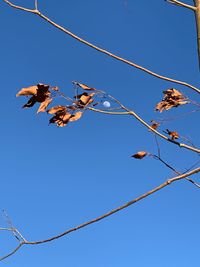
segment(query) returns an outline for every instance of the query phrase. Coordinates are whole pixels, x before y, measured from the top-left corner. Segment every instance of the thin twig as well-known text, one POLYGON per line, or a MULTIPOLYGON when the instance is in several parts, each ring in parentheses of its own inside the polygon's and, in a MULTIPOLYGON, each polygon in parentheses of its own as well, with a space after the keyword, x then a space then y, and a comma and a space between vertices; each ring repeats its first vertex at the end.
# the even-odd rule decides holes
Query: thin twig
POLYGON ((35 0, 35 10, 38 10, 38 2, 39 1, 35 0))
POLYGON ((119 61, 136 68, 153 76, 159 79, 160 79, 174 83, 185 86, 199 93, 200 93, 200 89, 188 83, 161 75, 156 73, 133 62, 116 55, 91 43, 83 39, 65 28, 56 23, 49 18, 43 14, 38 10, 34 10, 15 5, 9 1, 7 0, 2 0, 12 7, 17 9, 31 13, 37 15, 58 29, 80 42, 96 50, 119 61))
POLYGON ((175 4, 175 5, 187 8, 193 11, 196 11, 196 7, 190 5, 177 0, 166 0, 168 3, 175 4))
MULTIPOLYGON (((157 135, 158 136, 169 142, 174 144, 180 147, 193 151, 197 153, 200 153, 200 149, 196 148, 192 146, 190 146, 186 144, 177 142, 177 141, 171 139, 163 134, 159 132, 155 129, 153 128, 146 122, 137 114, 132 110, 130 110, 124 106, 121 102, 111 95, 107 94, 107 97, 111 99, 117 103, 122 109, 126 111, 126 112, 119 114, 117 111, 115 115, 127 115, 128 114, 134 117, 142 124, 157 135)), ((113 114, 109 112, 104 112, 104 111, 92 108, 88 108, 93 111, 102 113, 113 114)), ((100 91, 104 94, 106 93, 104 91, 100 91)))
MULTIPOLYGON (((182 173, 178 171, 173 167, 167 163, 159 156, 151 154, 149 154, 149 155, 158 160, 162 163, 168 168, 174 171, 176 174, 181 175, 182 173)), ((200 188, 200 185, 199 184, 195 182, 191 179, 187 177, 185 179, 190 182, 198 188, 200 188)))
POLYGON ((197 43, 198 56, 199 66, 200 69, 200 0, 195 0, 193 1, 196 8, 195 13, 196 27, 197 43))
POLYGON ((28 244, 24 242, 21 242, 14 250, 4 256, 0 257, 0 261, 2 261, 16 253, 24 244, 28 244))
POLYGON ((88 107, 87 109, 92 111, 106 114, 113 115, 130 115, 130 113, 128 112, 123 112, 109 111, 98 109, 92 107, 88 107))
POLYGON ((151 195, 167 186, 175 182, 200 172, 200 167, 184 174, 179 175, 175 177, 171 178, 167 180, 163 183, 149 191, 130 201, 98 217, 67 230, 62 233, 55 236, 51 237, 50 238, 36 241, 24 241, 19 244, 12 252, 0 258, 0 262, 1 261, 9 257, 18 251, 22 246, 23 245, 36 245, 46 243, 60 238, 72 232, 76 231, 80 229, 88 226, 92 224, 100 221, 124 209, 125 209, 141 200, 146 198, 151 195))
POLYGON ((159 143, 157 137, 156 133, 155 135, 154 135, 157 148, 157 150, 159 158, 161 157, 161 155, 159 143))

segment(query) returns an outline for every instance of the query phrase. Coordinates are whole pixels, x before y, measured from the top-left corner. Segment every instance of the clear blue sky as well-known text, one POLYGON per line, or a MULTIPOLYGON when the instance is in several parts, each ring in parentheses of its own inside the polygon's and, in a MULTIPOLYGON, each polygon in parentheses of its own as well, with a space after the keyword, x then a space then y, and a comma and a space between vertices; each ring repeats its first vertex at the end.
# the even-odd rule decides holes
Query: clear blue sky
MULTIPOLYGON (((131 117, 119 117, 86 112, 82 119, 63 128, 58 128, 54 125, 48 126, 48 116, 44 114, 36 114, 36 108, 24 110, 20 108, 27 99, 15 97, 16 92, 22 88, 39 82, 59 86, 62 91, 69 95, 73 94, 71 81, 78 81, 108 92, 120 100, 125 105, 134 110, 148 122, 152 119, 176 117, 188 112, 194 108, 188 106, 177 108, 161 115, 154 112, 155 104, 162 99, 162 91, 173 86, 197 102, 198 95, 189 89, 159 80, 105 56, 79 43, 35 16, 12 9, 0 0, 1 47, 0 51, 1 65, 1 133, 0 172, 1 182, 0 209, 5 209, 16 226, 29 241, 44 239, 98 216, 151 189, 174 175, 157 161, 147 158, 141 161, 129 157, 139 150, 145 150, 156 154, 156 147, 153 135, 131 117)), ((199 226, 200 216, 199 207, 200 191, 185 180, 170 186, 131 207, 100 222, 48 244, 22 248, 17 254, 1 263, 1 266, 24 267, 42 266, 99 267, 147 267, 177 267, 200 266, 199 249, 200 241, 199 226)), ((106 49, 160 73, 199 86, 199 74, 197 56, 195 21, 191 11, 167 3, 163 0, 135 0, 67 1, 39 1, 40 10, 52 19, 84 38, 106 49)), ((197 155, 160 140, 161 153, 164 159, 181 172, 198 160, 197 155)), ((192 140, 198 147, 199 143, 199 112, 163 124, 161 130, 169 128, 192 140)), ((5 253, 15 246, 16 242, 9 233, 0 233, 0 254, 5 253)), ((14 3, 33 7, 33 0, 19 0, 14 3)), ((6 226, 5 221, 1 215, 0 226, 6 226)), ((188 5, 194 2, 187 0, 188 5)))

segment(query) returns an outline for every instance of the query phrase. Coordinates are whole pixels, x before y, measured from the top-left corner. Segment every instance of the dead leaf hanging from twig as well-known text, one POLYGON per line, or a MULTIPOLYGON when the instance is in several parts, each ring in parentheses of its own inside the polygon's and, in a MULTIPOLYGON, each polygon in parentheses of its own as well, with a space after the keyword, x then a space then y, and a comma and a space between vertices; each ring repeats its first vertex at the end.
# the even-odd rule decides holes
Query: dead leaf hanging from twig
POLYGON ((171 140, 174 140, 179 138, 179 136, 178 132, 174 131, 169 131, 171 130, 166 129, 166 131, 162 131, 168 134, 171 138, 171 140))
POLYGON ((133 157, 137 159, 141 159, 145 157, 148 153, 145 151, 140 151, 135 154, 130 157, 133 157))
POLYGON ((77 82, 73 81, 75 82, 72 83, 80 87, 84 90, 89 90, 93 91, 96 90, 96 89, 88 86, 88 85, 77 82))
POLYGON ((155 131, 160 125, 161 124, 153 120, 150 121, 152 122, 151 129, 152 127, 155 131))

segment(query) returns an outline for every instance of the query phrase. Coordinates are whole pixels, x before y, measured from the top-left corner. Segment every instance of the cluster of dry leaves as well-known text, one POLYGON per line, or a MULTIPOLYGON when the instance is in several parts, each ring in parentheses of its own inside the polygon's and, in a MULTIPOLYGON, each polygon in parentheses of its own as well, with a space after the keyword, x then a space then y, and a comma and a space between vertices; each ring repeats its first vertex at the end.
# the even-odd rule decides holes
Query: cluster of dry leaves
MULTIPOLYGON (((82 116, 85 109, 91 104, 94 106, 98 104, 94 102, 94 98, 100 91, 85 84, 77 82, 72 82, 76 87, 81 89, 84 91, 80 94, 75 95, 70 104, 65 106, 61 105, 54 106, 49 109, 47 109, 52 102, 55 97, 60 96, 64 96, 60 92, 58 87, 50 87, 50 85, 42 84, 40 83, 36 85, 21 89, 15 96, 26 96, 30 97, 27 102, 27 103, 23 105, 23 108, 28 108, 33 107, 36 103, 40 103, 37 113, 43 112, 47 112, 48 114, 53 115, 49 120, 49 124, 50 123, 56 124, 59 128, 65 126, 70 122, 78 121, 82 116)), ((156 105, 156 111, 162 111, 171 109, 173 107, 177 107, 180 105, 186 104, 190 102, 181 92, 174 88, 170 88, 165 91, 163 91, 164 95, 163 99, 156 105)), ((172 141, 179 138, 178 132, 166 129, 165 133, 169 135, 169 136, 172 141)), ((150 153, 144 151, 140 151, 130 157, 138 159, 142 159, 150 153)), ((155 130, 161 125, 152 119, 152 122, 151 128, 155 130)))
POLYGON ((83 111, 87 106, 93 103, 95 94, 97 90, 86 85, 77 82, 73 82, 76 86, 86 91, 94 91, 90 93, 84 92, 80 94, 75 96, 71 104, 71 105, 64 106, 60 105, 54 106, 47 110, 47 106, 52 102, 56 91, 59 96, 59 87, 51 87, 48 85, 43 84, 39 84, 25 88, 23 88, 18 92, 16 96, 28 96, 30 97, 27 103, 22 108, 28 108, 33 107, 37 103, 41 103, 36 113, 44 112, 48 112, 46 113, 50 114, 54 116, 50 118, 49 123, 55 123, 58 127, 62 127, 67 125, 67 123, 76 121, 82 117, 83 111))
POLYGON ((183 105, 189 103, 189 99, 184 96, 181 92, 173 88, 171 88, 163 92, 164 94, 162 101, 157 104, 155 109, 158 111, 162 112, 162 111, 171 109, 173 107, 178 107, 179 105, 183 105))
MULTIPOLYGON (((184 96, 181 92, 176 89, 172 88, 171 88, 164 91, 163 92, 164 95, 162 100, 156 105, 155 110, 158 111, 162 112, 162 111, 171 109, 171 108, 190 103, 189 99, 184 96)), ((171 131, 168 129, 165 130, 167 131, 162 131, 169 135, 170 139, 173 141, 179 138, 179 135, 177 131, 171 131)), ((135 154, 130 157, 132 157, 138 159, 142 159, 146 156, 150 154, 149 153, 145 151, 140 151, 135 154)), ((153 120, 150 122, 152 122, 151 129, 152 127, 155 131, 160 125, 160 123, 153 120)))

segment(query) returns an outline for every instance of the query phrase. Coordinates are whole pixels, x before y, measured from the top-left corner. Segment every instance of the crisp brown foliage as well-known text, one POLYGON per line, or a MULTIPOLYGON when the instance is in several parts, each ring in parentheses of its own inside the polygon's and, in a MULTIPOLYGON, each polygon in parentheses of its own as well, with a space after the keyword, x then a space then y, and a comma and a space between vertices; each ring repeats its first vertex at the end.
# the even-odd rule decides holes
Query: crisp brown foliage
POLYGON ((177 106, 189 103, 188 99, 180 92, 177 90, 173 88, 171 88, 163 92, 164 94, 162 101, 157 104, 155 109, 158 111, 162 112, 162 111, 171 109, 173 107, 179 107, 177 106))
POLYGON ((48 98, 43 102, 41 103, 37 111, 37 113, 41 112, 45 112, 48 105, 52 102, 52 98, 48 98))
POLYGON ((15 95, 18 96, 28 96, 32 95, 32 96, 24 106, 23 104, 23 108, 29 108, 35 105, 37 102, 41 103, 37 113, 42 112, 44 112, 49 104, 51 103, 52 99, 50 98, 51 94, 51 93, 49 90, 49 85, 42 84, 38 84, 38 85, 25 88, 23 88, 15 95))
POLYGON ((77 82, 73 82, 74 84, 80 87, 84 90, 92 90, 93 91, 97 89, 93 88, 92 88, 85 84, 84 84, 77 82))
POLYGON ((78 99, 78 101, 76 101, 77 106, 82 107, 82 108, 86 106, 87 105, 91 104, 93 101, 92 97, 96 94, 94 93, 89 94, 85 92, 81 94, 74 97, 76 99, 78 99))
POLYGON ((151 121, 152 123, 151 127, 155 130, 160 126, 160 123, 157 122, 153 120, 151 121))
POLYGON ((35 95, 37 92, 38 87, 36 86, 29 86, 31 87, 23 88, 16 94, 17 98, 19 96, 26 96, 35 95))
POLYGON ((51 108, 47 111, 49 114, 54 114, 58 112, 65 111, 67 110, 67 107, 65 106, 57 105, 59 106, 55 106, 51 108))
POLYGON ((61 106, 57 106, 52 108, 47 112, 54 115, 49 121, 49 123, 53 123, 57 124, 58 127, 63 127, 67 125, 70 122, 76 121, 81 118, 82 114, 83 113, 79 111, 74 114, 72 114, 69 112, 67 112, 67 107, 61 106))
POLYGON ((148 153, 145 151, 140 151, 135 154, 130 157, 133 157, 137 159, 141 159, 145 157, 148 153))
POLYGON ((72 115, 71 116, 69 120, 70 122, 75 121, 81 118, 83 113, 79 111, 74 114, 72 115))
POLYGON ((172 140, 178 139, 179 137, 179 136, 178 132, 174 131, 169 131, 171 130, 166 129, 166 133, 170 136, 172 140))

